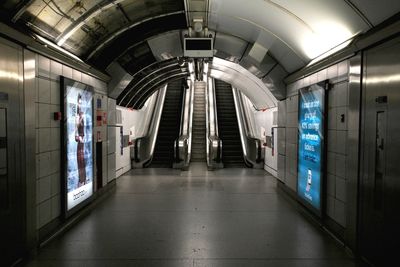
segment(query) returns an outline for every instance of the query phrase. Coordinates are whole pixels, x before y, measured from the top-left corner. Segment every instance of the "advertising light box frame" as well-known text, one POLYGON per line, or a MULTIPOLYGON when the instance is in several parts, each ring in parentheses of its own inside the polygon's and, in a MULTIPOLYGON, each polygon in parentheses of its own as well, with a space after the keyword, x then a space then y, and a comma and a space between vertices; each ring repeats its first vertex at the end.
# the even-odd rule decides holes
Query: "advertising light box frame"
POLYGON ((92 200, 94 189, 94 156, 93 123, 93 111, 94 89, 93 87, 77 81, 61 76, 61 99, 60 101, 62 113, 61 138, 62 142, 61 151, 61 155, 62 191, 63 195, 62 202, 64 217, 69 217, 86 205, 92 200))
POLYGON ((324 81, 301 89, 299 90, 298 111, 298 152, 297 175, 297 194, 301 203, 303 204, 319 217, 321 217, 325 204, 326 157, 326 146, 325 137, 326 139, 327 92, 329 85, 328 81, 324 81))

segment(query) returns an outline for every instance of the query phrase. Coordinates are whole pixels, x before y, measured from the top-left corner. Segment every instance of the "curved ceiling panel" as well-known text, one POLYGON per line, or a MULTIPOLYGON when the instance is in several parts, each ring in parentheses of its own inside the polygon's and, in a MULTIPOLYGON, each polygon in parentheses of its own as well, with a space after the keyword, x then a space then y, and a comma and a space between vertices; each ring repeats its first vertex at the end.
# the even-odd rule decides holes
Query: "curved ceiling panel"
POLYGON ((143 41, 151 37, 167 31, 185 28, 186 24, 186 19, 184 13, 174 14, 169 16, 159 17, 145 22, 137 26, 126 31, 122 34, 117 36, 106 46, 102 47, 90 60, 90 62, 99 68, 104 69, 114 60, 119 57, 126 52, 133 46, 138 43, 143 41))
POLYGON ((263 82, 252 74, 246 69, 235 63, 225 60, 218 58, 214 58, 212 62, 209 67, 210 69, 210 76, 216 79, 221 80, 230 84, 245 94, 252 102, 258 109, 262 109, 269 108, 277 106, 277 100, 263 82))
MULTIPOLYGON (((141 21, 176 12, 180 12, 184 13, 184 1, 168 0, 73 0, 69 1, 61 0, 5 0, 3 6, 11 9, 11 3, 19 7, 13 16, 12 21, 25 25, 33 31, 43 36, 56 43, 78 56, 83 56, 88 54, 93 49, 103 42, 106 38, 123 28, 141 21)), ((186 21, 183 26, 186 27, 186 21)))
MULTIPOLYGON (((369 26, 358 13, 344 1, 326 1, 316 0, 300 1, 278 0, 256 0, 252 1, 230 0, 211 0, 211 10, 210 21, 219 28, 223 28, 225 32, 237 35, 235 25, 242 24, 244 21, 253 26, 270 34, 292 49, 301 58, 310 60, 318 56, 349 39, 358 33, 368 30, 369 26)), ((263 43, 268 50, 270 47, 271 43, 263 43)), ((244 31, 243 34, 249 35, 250 31, 244 31)), ((249 36, 241 36, 248 40, 249 36)))
POLYGON ((368 21, 374 26, 378 25, 380 23, 399 12, 400 8, 400 1, 396 0, 384 0, 374 1, 368 0, 370 1, 362 0, 346 0, 352 4, 353 4, 355 8, 359 10, 363 15, 367 17, 368 21))

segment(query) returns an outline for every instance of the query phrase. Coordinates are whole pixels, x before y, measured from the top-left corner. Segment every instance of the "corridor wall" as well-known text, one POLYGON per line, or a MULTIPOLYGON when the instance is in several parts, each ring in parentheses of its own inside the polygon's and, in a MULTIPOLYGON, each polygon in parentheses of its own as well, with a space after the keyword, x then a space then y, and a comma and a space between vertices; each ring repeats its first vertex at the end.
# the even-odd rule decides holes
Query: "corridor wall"
POLYGON ((346 193, 347 173, 346 158, 348 155, 347 141, 349 100, 349 60, 345 60, 304 77, 287 86, 287 98, 279 103, 278 108, 278 126, 280 127, 278 137, 279 154, 278 167, 278 176, 287 188, 295 194, 297 189, 298 140, 298 90, 316 83, 328 80, 330 85, 328 92, 328 102, 326 111, 327 127, 325 139, 327 146, 326 171, 325 177, 326 189, 325 199, 326 207, 326 214, 331 228, 339 237, 344 238, 347 225, 346 210, 347 198, 346 193))

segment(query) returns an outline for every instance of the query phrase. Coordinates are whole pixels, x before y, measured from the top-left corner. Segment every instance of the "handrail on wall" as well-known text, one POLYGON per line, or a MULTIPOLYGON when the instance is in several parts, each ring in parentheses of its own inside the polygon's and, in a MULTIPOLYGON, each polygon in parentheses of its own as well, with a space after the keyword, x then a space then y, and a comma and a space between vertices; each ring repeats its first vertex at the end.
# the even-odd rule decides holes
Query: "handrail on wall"
POLYGON ((185 89, 184 92, 182 104, 181 115, 180 132, 179 137, 175 140, 174 145, 174 159, 173 168, 187 170, 189 166, 191 157, 191 152, 192 130, 193 109, 194 101, 194 85, 190 80, 186 80, 190 88, 185 89))

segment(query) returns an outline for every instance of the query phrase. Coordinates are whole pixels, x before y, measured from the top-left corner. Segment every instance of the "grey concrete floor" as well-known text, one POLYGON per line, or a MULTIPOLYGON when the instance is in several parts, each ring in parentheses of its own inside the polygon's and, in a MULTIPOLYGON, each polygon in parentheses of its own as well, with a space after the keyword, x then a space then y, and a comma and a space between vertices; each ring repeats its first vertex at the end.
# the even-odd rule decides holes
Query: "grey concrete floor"
POLYGON ((302 215, 297 208, 282 192, 278 192, 275 179, 263 170, 241 169, 226 169, 215 171, 209 171, 201 164, 194 164, 189 171, 184 172, 170 169, 153 169, 133 170, 117 180, 117 191, 101 203, 86 217, 66 233, 41 249, 37 258, 28 263, 27 266, 194 266, 274 266, 285 267, 300 266, 318 267, 337 266, 343 267, 357 266, 353 260, 337 242, 302 215))

